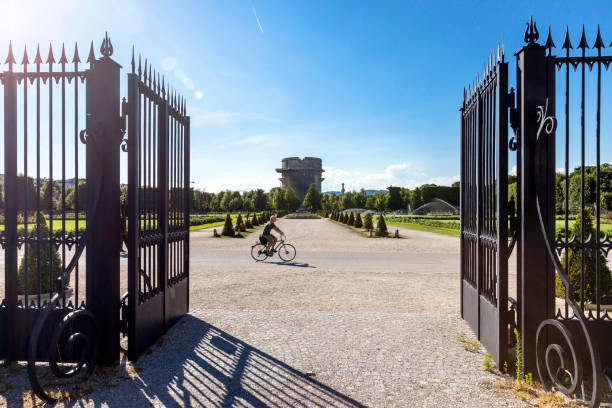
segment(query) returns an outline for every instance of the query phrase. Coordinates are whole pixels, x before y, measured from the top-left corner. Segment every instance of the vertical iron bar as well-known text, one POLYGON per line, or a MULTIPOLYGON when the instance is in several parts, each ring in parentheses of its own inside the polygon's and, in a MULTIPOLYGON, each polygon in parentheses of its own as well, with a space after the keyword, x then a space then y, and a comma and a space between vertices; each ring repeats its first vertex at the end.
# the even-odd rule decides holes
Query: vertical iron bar
MULTIPOLYGON (((565 215, 564 219, 565 225, 565 243, 569 243, 569 182, 570 178, 569 165, 570 132, 569 127, 569 118, 570 112, 569 108, 570 86, 570 66, 569 62, 566 62, 565 89, 565 215)), ((565 251, 566 262, 564 266, 566 275, 569 276, 569 250, 566 246, 565 251)), ((565 317, 569 318, 569 306, 566 300, 565 303, 565 317)), ((566 49, 566 57, 569 58, 569 46, 566 49)))
POLYGON ((128 297, 128 318, 133 324, 128 326, 130 331, 128 337, 128 352, 130 360, 135 360, 136 345, 133 326, 136 317, 136 309, 140 302, 140 260, 139 237, 141 227, 140 220, 140 176, 141 172, 140 155, 140 101, 139 78, 133 71, 128 77, 128 198, 128 297))
POLYGON ((167 100, 161 98, 159 103, 158 130, 159 139, 158 144, 158 189, 157 194, 159 202, 158 226, 163 238, 159 245, 159 249, 157 262, 159 266, 159 277, 158 286, 163 292, 164 299, 163 318, 164 327, 166 328, 166 298, 168 286, 168 272, 169 268, 168 259, 168 188, 169 178, 168 174, 169 160, 168 148, 169 138, 169 109, 167 100))
MULTIPOLYGON (((24 120, 23 124, 24 130, 24 174, 23 178, 24 188, 24 204, 23 208, 24 220, 24 265, 29 265, 28 260, 28 248, 29 244, 28 223, 28 194, 29 190, 27 185, 28 183, 28 123, 27 125, 28 117, 28 101, 27 94, 28 74, 27 67, 28 63, 26 59, 24 58, 23 98, 24 99, 23 110, 24 120)), ((28 288, 29 268, 25 266, 24 271, 24 299, 25 303, 24 305, 26 309, 29 307, 29 292, 28 288)))
MULTIPOLYGON (((580 250, 580 305, 583 310, 585 301, 584 297, 585 283, 585 279, 584 275, 585 271, 584 266, 584 229, 585 221, 584 223, 585 187, 585 63, 583 59, 581 63, 581 204, 580 208, 581 220, 580 241, 581 245, 580 250)), ((585 48, 582 46, 582 57, 585 58, 585 48)))
POLYGON ((37 163, 36 203, 36 235, 37 257, 36 266, 37 264, 37 307, 41 308, 41 283, 42 275, 40 262, 41 258, 41 236, 40 231, 41 199, 40 192, 41 180, 40 176, 41 166, 40 160, 41 150, 40 117, 40 99, 41 95, 40 86, 40 57, 37 49, 37 60, 36 64, 37 68, 36 83, 36 135, 37 151, 36 155, 37 163))
POLYGON ((595 252, 596 278, 596 307, 597 319, 600 318, 601 295, 600 264, 599 260, 600 254, 600 206, 601 208, 600 185, 600 123, 601 101, 601 47, 598 47, 597 76, 597 100, 596 123, 596 202, 595 206, 596 210, 596 223, 595 252))
MULTIPOLYGON (((79 179, 78 175, 79 157, 78 151, 79 141, 79 132, 78 109, 79 99, 78 88, 79 76, 75 74, 74 83, 74 158, 75 162, 74 185, 74 200, 75 222, 75 235, 77 242, 80 237, 79 232, 79 179)), ((79 309, 79 264, 77 261, 75 268, 75 302, 74 307, 79 309)), ((78 58, 74 57, 74 73, 78 72, 78 58)), ((75 44, 75 54, 77 49, 75 44)))
MULTIPOLYGON (((9 64, 9 71, 5 71, 3 75, 4 95, 4 164, 5 182, 4 186, 5 196, 5 235, 6 239, 5 256, 5 275, 6 281, 5 294, 8 311, 8 327, 15 327, 17 316, 17 259, 18 255, 17 244, 17 151, 17 81, 12 69, 12 64, 9 64)), ((11 336, 11 330, 6 330, 8 348, 7 357, 8 362, 15 360, 17 346, 14 342, 14 336, 11 336)))
MULTIPOLYGON (((61 118, 62 126, 61 124, 62 150, 62 179, 61 194, 62 200, 61 204, 62 220, 62 273, 66 268, 66 244, 65 240, 66 234, 66 208, 65 204, 66 198, 66 162, 65 158, 66 154, 66 146, 65 113, 65 62, 62 62, 61 94, 61 118)), ((63 291, 63 305, 65 308, 66 302, 66 298, 65 291, 63 291)), ((64 281, 62 278, 61 283, 63 289, 64 286, 64 281)))
POLYGON ((53 297, 55 287, 53 280, 53 251, 55 243, 54 244, 53 229, 53 160, 53 81, 53 77, 52 58, 49 61, 49 76, 48 80, 49 88, 49 108, 48 106, 49 114, 49 170, 48 187, 50 190, 48 206, 49 224, 49 241, 50 243, 48 247, 49 263, 49 300, 53 297))

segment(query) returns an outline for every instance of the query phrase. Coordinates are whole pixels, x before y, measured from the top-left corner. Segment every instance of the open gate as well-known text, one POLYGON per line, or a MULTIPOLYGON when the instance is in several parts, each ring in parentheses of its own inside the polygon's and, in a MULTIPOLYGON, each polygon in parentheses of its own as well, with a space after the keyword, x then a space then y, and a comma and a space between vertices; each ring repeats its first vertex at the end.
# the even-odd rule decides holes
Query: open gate
POLYGON ((500 367, 506 359, 508 314, 507 310, 508 292, 507 284, 508 226, 507 186, 508 148, 508 65, 498 51, 496 62, 490 61, 488 67, 472 89, 465 91, 461 117, 461 313, 500 367))
POLYGON ((128 76, 128 102, 124 104, 128 112, 128 288, 128 358, 134 361, 169 328, 174 322, 188 311, 189 257, 189 208, 190 202, 189 167, 189 118, 185 113, 185 102, 160 79, 145 62, 143 71, 140 58, 137 69, 133 55, 132 60, 132 71, 128 76))

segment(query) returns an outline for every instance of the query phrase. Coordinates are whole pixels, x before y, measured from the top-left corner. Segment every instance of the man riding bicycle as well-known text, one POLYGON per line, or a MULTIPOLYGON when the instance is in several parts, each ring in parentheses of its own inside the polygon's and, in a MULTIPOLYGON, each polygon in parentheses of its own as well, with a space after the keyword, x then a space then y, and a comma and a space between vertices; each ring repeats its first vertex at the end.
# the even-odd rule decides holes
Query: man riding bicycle
POLYGON ((272 230, 273 230, 282 235, 283 237, 284 233, 275 225, 276 220, 276 216, 271 216, 269 222, 265 226, 262 235, 267 241, 267 245, 265 249, 266 254, 270 254, 273 249, 275 244, 276 244, 277 240, 275 236, 271 234, 272 230))

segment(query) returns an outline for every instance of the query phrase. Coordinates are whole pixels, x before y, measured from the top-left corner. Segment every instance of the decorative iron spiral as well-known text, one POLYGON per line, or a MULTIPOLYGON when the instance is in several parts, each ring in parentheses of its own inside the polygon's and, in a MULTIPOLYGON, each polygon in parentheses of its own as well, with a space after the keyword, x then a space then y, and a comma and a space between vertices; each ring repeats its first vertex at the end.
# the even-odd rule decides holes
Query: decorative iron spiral
MULTIPOLYGON (((56 326, 48 347, 49 366, 54 375, 59 378, 71 378, 79 376, 84 380, 92 373, 99 351, 99 333, 98 324, 92 313, 85 309, 77 309, 64 316, 60 323, 56 326), (90 333, 80 331, 72 332, 75 322, 89 321, 90 333), (66 370, 64 363, 72 363, 76 360, 76 365, 68 365, 66 370), (78 358, 74 357, 75 351, 80 351, 78 358), (65 330, 72 330, 69 334, 65 330)), ((46 393, 39 381, 36 364, 38 352, 45 349, 41 343, 41 333, 53 311, 58 307, 60 300, 64 298, 66 288, 63 283, 76 267, 86 245, 87 230, 80 237, 73 257, 58 280, 58 290, 38 318, 30 336, 28 350, 28 375, 33 392, 46 403, 51 404, 57 402, 55 398, 46 393)), ((93 175, 92 185, 96 186, 95 199, 92 207, 94 215, 97 210, 100 198, 103 181, 103 175, 99 171, 93 175)), ((93 132, 86 130, 79 132, 82 143, 92 142, 94 152, 98 152, 98 139, 94 136, 98 133, 96 128, 93 132)))
MULTIPOLYGON (((59 378, 70 378, 80 376, 84 379, 92 373, 99 352, 98 327, 96 319, 90 312, 84 309, 73 311, 66 315, 56 327, 52 336, 48 349, 49 365, 52 372, 59 378), (90 322, 91 333, 79 331, 69 333, 68 338, 66 330, 73 330, 75 321, 84 319, 90 322), (81 347, 78 359, 74 356, 76 346, 81 347), (65 368, 62 363, 70 363, 76 361, 76 365, 71 365, 65 368)), ((28 360, 28 375, 32 389, 38 397, 48 404, 56 403, 56 399, 47 394, 40 383, 38 376, 36 364, 36 358, 39 347, 40 335, 47 319, 58 304, 62 296, 62 293, 56 293, 37 321, 29 341, 28 360)))
MULTIPOLYGON (((560 321, 553 319, 547 319, 539 325, 536 337, 536 350, 538 374, 545 389, 549 390, 554 387, 561 392, 567 395, 574 394, 578 386, 583 381, 583 371, 576 352, 576 342, 570 331, 560 321), (573 371, 568 370, 566 349, 560 344, 546 344, 544 340, 543 331, 550 328, 556 329, 564 338, 572 358, 573 371), (558 370, 554 373, 552 364, 553 352, 559 360, 558 370), (570 385, 559 377, 560 371, 565 372, 570 378, 570 385)), ((542 209, 540 189, 543 176, 539 170, 546 167, 541 163, 542 159, 541 142, 545 136, 554 135, 557 123, 556 118, 548 115, 548 98, 544 106, 538 106, 537 119, 538 126, 536 147, 534 160, 536 172, 536 205, 540 227, 549 256, 556 270, 566 289, 566 302, 571 308, 580 325, 589 353, 591 363, 593 383, 593 388, 589 404, 591 408, 599 406, 601 398, 603 381, 600 355, 597 347, 586 326, 586 318, 583 311, 574 300, 574 288, 550 240, 550 232, 545 222, 542 209)))

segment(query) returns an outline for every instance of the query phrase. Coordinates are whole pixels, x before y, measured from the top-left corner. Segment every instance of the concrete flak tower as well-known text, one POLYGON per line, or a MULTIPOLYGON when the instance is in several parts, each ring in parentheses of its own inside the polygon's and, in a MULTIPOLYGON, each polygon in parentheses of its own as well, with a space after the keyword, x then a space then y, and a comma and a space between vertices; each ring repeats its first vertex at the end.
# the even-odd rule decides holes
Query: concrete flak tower
POLYGON ((283 158, 281 168, 277 168, 276 171, 281 174, 280 180, 283 188, 292 188, 301 200, 303 200, 310 185, 314 183, 318 190, 321 191, 322 174, 324 170, 322 168, 322 159, 313 157, 304 157, 304 160, 297 157, 283 158))

